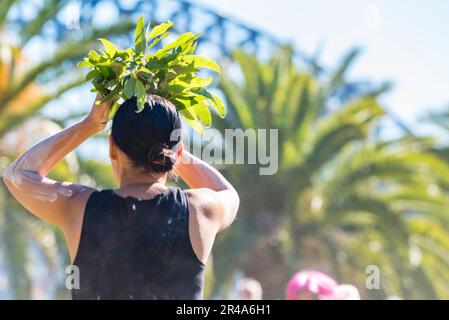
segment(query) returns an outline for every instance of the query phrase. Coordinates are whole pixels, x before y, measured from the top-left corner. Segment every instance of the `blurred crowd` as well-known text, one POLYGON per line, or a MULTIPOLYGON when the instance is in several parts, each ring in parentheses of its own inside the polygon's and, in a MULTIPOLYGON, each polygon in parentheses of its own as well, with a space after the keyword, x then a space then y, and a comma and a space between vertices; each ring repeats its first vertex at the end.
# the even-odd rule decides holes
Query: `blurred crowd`
MULTIPOLYGON (((340 284, 335 279, 328 275, 315 270, 303 270, 298 272, 291 278, 286 287, 285 296, 286 300, 361 300, 359 290, 354 286, 350 284, 340 284)), ((260 282, 253 278, 246 277, 237 281, 236 289, 239 300, 263 300, 263 290, 260 282)), ((389 297, 388 300, 400 300, 400 297, 389 297)))

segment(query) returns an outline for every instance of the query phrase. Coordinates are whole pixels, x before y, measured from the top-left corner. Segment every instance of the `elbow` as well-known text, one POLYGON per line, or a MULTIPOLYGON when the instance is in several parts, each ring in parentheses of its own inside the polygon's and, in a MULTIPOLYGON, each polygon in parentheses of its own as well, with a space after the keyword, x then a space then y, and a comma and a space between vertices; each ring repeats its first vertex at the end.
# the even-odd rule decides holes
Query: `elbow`
POLYGON ((8 166, 4 172, 2 178, 5 185, 12 193, 12 186, 20 184, 21 178, 21 177, 16 175, 20 174, 16 169, 15 162, 14 162, 8 166))
POLYGON ((11 177, 11 166, 7 167, 3 174, 3 175, 2 179, 5 186, 9 189, 10 189, 11 177))

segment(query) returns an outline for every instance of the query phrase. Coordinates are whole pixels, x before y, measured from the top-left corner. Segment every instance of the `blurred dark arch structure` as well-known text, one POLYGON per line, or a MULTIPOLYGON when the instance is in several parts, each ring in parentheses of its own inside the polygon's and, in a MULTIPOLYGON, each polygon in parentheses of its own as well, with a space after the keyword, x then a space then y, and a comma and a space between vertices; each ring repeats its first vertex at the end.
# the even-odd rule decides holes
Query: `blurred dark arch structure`
MULTIPOLYGON (((106 12, 116 16, 111 20, 118 21, 129 19, 135 20, 141 15, 154 24, 168 20, 172 20, 178 33, 190 31, 204 34, 200 41, 207 44, 207 49, 213 51, 208 53, 217 59, 224 58, 229 58, 235 49, 241 48, 260 57, 268 56, 278 47, 291 45, 267 32, 253 28, 244 23, 216 12, 208 7, 185 0, 59 0, 64 6, 75 5, 79 7, 80 14, 76 20, 68 21, 60 16, 50 19, 44 23, 51 32, 45 32, 41 35, 46 39, 61 42, 69 36, 76 29, 83 29, 83 27, 91 27, 94 23, 96 10, 102 6, 109 6, 106 12)), ((21 13, 33 11, 37 12, 41 0, 24 0, 16 3, 15 13, 8 20, 8 25, 19 30, 28 24, 29 15, 21 13)), ((319 53, 311 57, 296 46, 293 50, 295 59, 305 66, 312 72, 318 76, 326 75, 327 71, 318 61, 319 53)), ((371 83, 364 81, 346 83, 335 95, 342 103, 361 92, 370 91, 371 83)), ((398 117, 390 113, 391 118, 396 126, 402 131, 412 135, 412 131, 398 117)), ((123 43, 129 43, 130 38, 128 34, 123 43)))
MULTIPOLYGON (((162 21, 171 20, 175 23, 176 31, 180 33, 191 31, 195 33, 205 33, 199 41, 206 42, 215 47, 220 56, 229 56, 235 48, 244 48, 250 52, 256 54, 260 53, 262 48, 271 50, 287 44, 276 37, 264 31, 249 27, 244 23, 222 15, 207 7, 184 0, 76 0, 70 1, 60 0, 70 5, 78 5, 80 13, 78 21, 64 21, 59 17, 45 22, 52 31, 43 35, 59 42, 63 40, 76 28, 83 28, 83 26, 92 26, 96 8, 102 5, 108 5, 117 15, 117 20, 130 17, 134 19, 141 15, 155 24, 162 21)), ((39 0, 26 0, 16 3, 16 13, 8 20, 8 24, 17 28, 27 25, 29 18, 22 12, 28 12, 39 5, 39 0)), ((293 51, 297 57, 308 64, 313 64, 314 60, 297 48, 293 51)), ((324 71, 319 66, 318 71, 324 71)))

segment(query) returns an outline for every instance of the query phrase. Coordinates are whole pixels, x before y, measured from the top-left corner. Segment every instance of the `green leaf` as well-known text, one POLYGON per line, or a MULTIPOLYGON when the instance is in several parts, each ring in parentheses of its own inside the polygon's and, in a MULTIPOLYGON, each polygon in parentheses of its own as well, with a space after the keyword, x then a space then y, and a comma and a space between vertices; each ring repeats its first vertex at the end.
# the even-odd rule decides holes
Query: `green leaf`
POLYGON ((135 96, 139 98, 140 97, 146 95, 145 87, 143 83, 141 81, 137 80, 135 86, 135 91, 134 89, 135 96))
POLYGON ((179 75, 187 73, 193 73, 198 71, 200 70, 192 65, 185 66, 183 65, 177 65, 170 68, 175 74, 179 75))
POLYGON ((116 87, 107 95, 101 100, 101 104, 102 103, 109 101, 109 100, 117 98, 120 93, 122 89, 121 85, 116 85, 116 87))
POLYGON ((109 120, 113 119, 113 118, 115 115, 119 107, 118 99, 116 99, 111 107, 109 114, 109 120))
POLYGON ((204 88, 199 87, 197 88, 193 88, 190 90, 191 92, 204 97, 211 100, 214 100, 214 97, 208 90, 204 88))
POLYGON ((188 63, 193 63, 196 68, 207 68, 212 70, 218 73, 221 73, 221 70, 217 63, 216 63, 212 60, 205 57, 192 55, 187 55, 183 57, 183 60, 188 63))
POLYGON ((111 63, 110 66, 112 70, 116 76, 116 78, 119 78, 125 70, 126 64, 116 61, 115 61, 111 63))
POLYGON ((130 62, 131 58, 129 52, 126 50, 119 50, 121 51, 117 51, 115 56, 116 60, 124 63, 130 62), (120 59, 117 59, 118 58, 120 59))
POLYGON ((187 32, 179 36, 176 41, 173 42, 165 46, 161 49, 157 51, 156 56, 159 58, 163 57, 167 52, 171 50, 181 46, 198 38, 201 35, 196 35, 191 32, 187 32))
POLYGON ((188 84, 188 85, 190 88, 207 86, 207 85, 211 84, 213 79, 210 77, 206 78, 202 78, 196 77, 197 78, 193 78, 188 84))
POLYGON ((204 132, 204 128, 203 128, 198 120, 198 118, 192 108, 187 108, 182 104, 183 103, 178 101, 174 101, 175 106, 178 108, 179 112, 186 122, 195 130, 201 134, 205 133, 204 132))
POLYGON ((178 57, 182 52, 181 50, 175 49, 174 51, 160 58, 160 61, 166 65, 170 63, 172 61, 178 58, 178 57))
POLYGON ((144 109, 144 107, 146 100, 147 97, 146 94, 145 94, 138 96, 137 104, 138 110, 137 109, 138 114, 140 112, 144 109))
POLYGON ((157 70, 162 69, 166 68, 166 65, 162 63, 159 59, 155 58, 152 58, 147 62, 146 67, 149 69, 155 71, 159 71, 157 70))
POLYGON ((101 54, 100 59, 100 60, 104 60, 102 61, 106 60, 107 56, 108 58, 108 53, 106 51, 102 49, 99 50, 101 54))
POLYGON ((161 40, 165 38, 171 33, 168 32, 163 33, 161 36, 160 36, 154 39, 148 47, 149 49, 153 47, 158 44, 161 40))
POLYGON ((144 53, 146 45, 145 34, 145 25, 144 18, 145 17, 141 16, 138 21, 136 26, 135 33, 135 50, 137 55, 142 54, 144 53))
POLYGON ((163 35, 173 24, 173 22, 169 20, 168 22, 164 23, 162 23, 154 27, 150 33, 147 40, 149 41, 150 40, 159 36, 163 35))
POLYGON ((93 80, 92 83, 95 89, 96 90, 92 92, 98 92, 102 94, 107 90, 106 88, 101 82, 97 80, 93 80))
POLYGON ((99 39, 105 47, 106 49, 106 51, 111 57, 115 57, 114 56, 117 51, 117 49, 115 45, 109 41, 105 39, 99 39))
POLYGON ((142 72, 144 72, 150 75, 154 75, 154 73, 150 70, 147 68, 143 66, 141 66, 139 70, 142 72))
POLYGON ((123 98, 125 99, 129 99, 133 97, 135 90, 136 84, 136 80, 134 77, 130 77, 126 82, 126 83, 123 89, 123 98))
POLYGON ((209 127, 211 124, 211 117, 209 109, 206 103, 207 98, 200 96, 191 96, 180 96, 175 100, 178 105, 175 104, 178 108, 185 119, 190 125, 196 126, 196 131, 202 132, 203 130, 202 126, 198 122, 198 118, 204 126, 209 127), (182 112, 180 111, 186 109, 182 112))
POLYGON ((213 95, 213 98, 215 99, 210 99, 209 102, 212 106, 218 113, 221 118, 222 118, 226 117, 227 111, 226 113, 226 109, 222 101, 215 95, 213 95))
POLYGON ((90 50, 87 56, 89 60, 93 61, 92 62, 98 61, 102 58, 101 57, 96 51, 92 50, 90 50))
POLYGON ((169 36, 170 33, 168 32, 166 32, 160 36, 159 39, 164 39, 169 36))
POLYGON ((87 60, 84 60, 80 62, 79 61, 78 66, 80 68, 89 67, 93 67, 94 65, 87 60))
POLYGON ((174 85, 169 85, 166 87, 166 91, 171 94, 177 95, 182 93, 185 89, 186 91, 186 87, 179 84, 172 84, 174 85))
POLYGON ((85 80, 88 81, 89 81, 96 78, 100 78, 103 76, 96 70, 91 70, 86 76, 85 80))
POLYGON ((199 121, 197 119, 193 120, 189 119, 190 118, 185 117, 185 113, 187 112, 186 108, 185 110, 181 110, 181 116, 182 114, 185 120, 191 127, 202 135, 203 133, 204 135, 204 129, 201 125, 199 121))
POLYGON ((109 65, 102 64, 98 64, 96 67, 103 76, 103 77, 107 79, 110 79, 114 78, 115 75, 112 69, 109 65))
POLYGON ((198 43, 199 42, 194 42, 192 46, 184 53, 187 55, 193 55, 195 53, 198 43))
POLYGON ((161 41, 161 38, 157 38, 147 47, 150 49, 156 45, 161 41))
POLYGON ((192 105, 192 107, 196 114, 200 120, 206 127, 210 127, 211 123, 212 123, 210 111, 205 101, 203 101, 196 104, 192 105))

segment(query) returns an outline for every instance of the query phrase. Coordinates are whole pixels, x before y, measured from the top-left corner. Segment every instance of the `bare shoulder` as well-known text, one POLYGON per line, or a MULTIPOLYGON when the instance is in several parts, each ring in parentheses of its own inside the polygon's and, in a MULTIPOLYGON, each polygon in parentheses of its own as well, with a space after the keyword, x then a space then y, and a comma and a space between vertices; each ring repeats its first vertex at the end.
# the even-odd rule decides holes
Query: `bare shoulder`
POLYGON ((213 218, 214 215, 218 214, 219 208, 219 202, 213 190, 206 188, 199 188, 195 189, 190 189, 186 190, 189 202, 189 206, 192 211, 193 208, 193 213, 197 214, 202 215, 208 218, 213 218))
POLYGON ((197 189, 190 189, 186 190, 188 196, 190 209, 194 214, 210 221, 213 225, 217 227, 217 230, 222 230, 230 226, 236 217, 239 201, 237 193, 233 190, 214 191, 214 190, 207 188, 199 188, 197 189))
POLYGON ((84 209, 90 196, 96 191, 96 189, 82 185, 76 184, 69 184, 65 187, 69 188, 72 192, 72 195, 70 201, 70 213, 76 213, 80 211, 79 209, 84 209))
POLYGON ((64 226, 64 229, 70 228, 80 220, 82 221, 87 204, 90 197, 96 190, 96 189, 84 186, 74 184, 70 184, 69 188, 74 191, 72 196, 70 200, 70 204, 68 207, 67 213, 69 217, 68 220, 68 225, 64 226))

